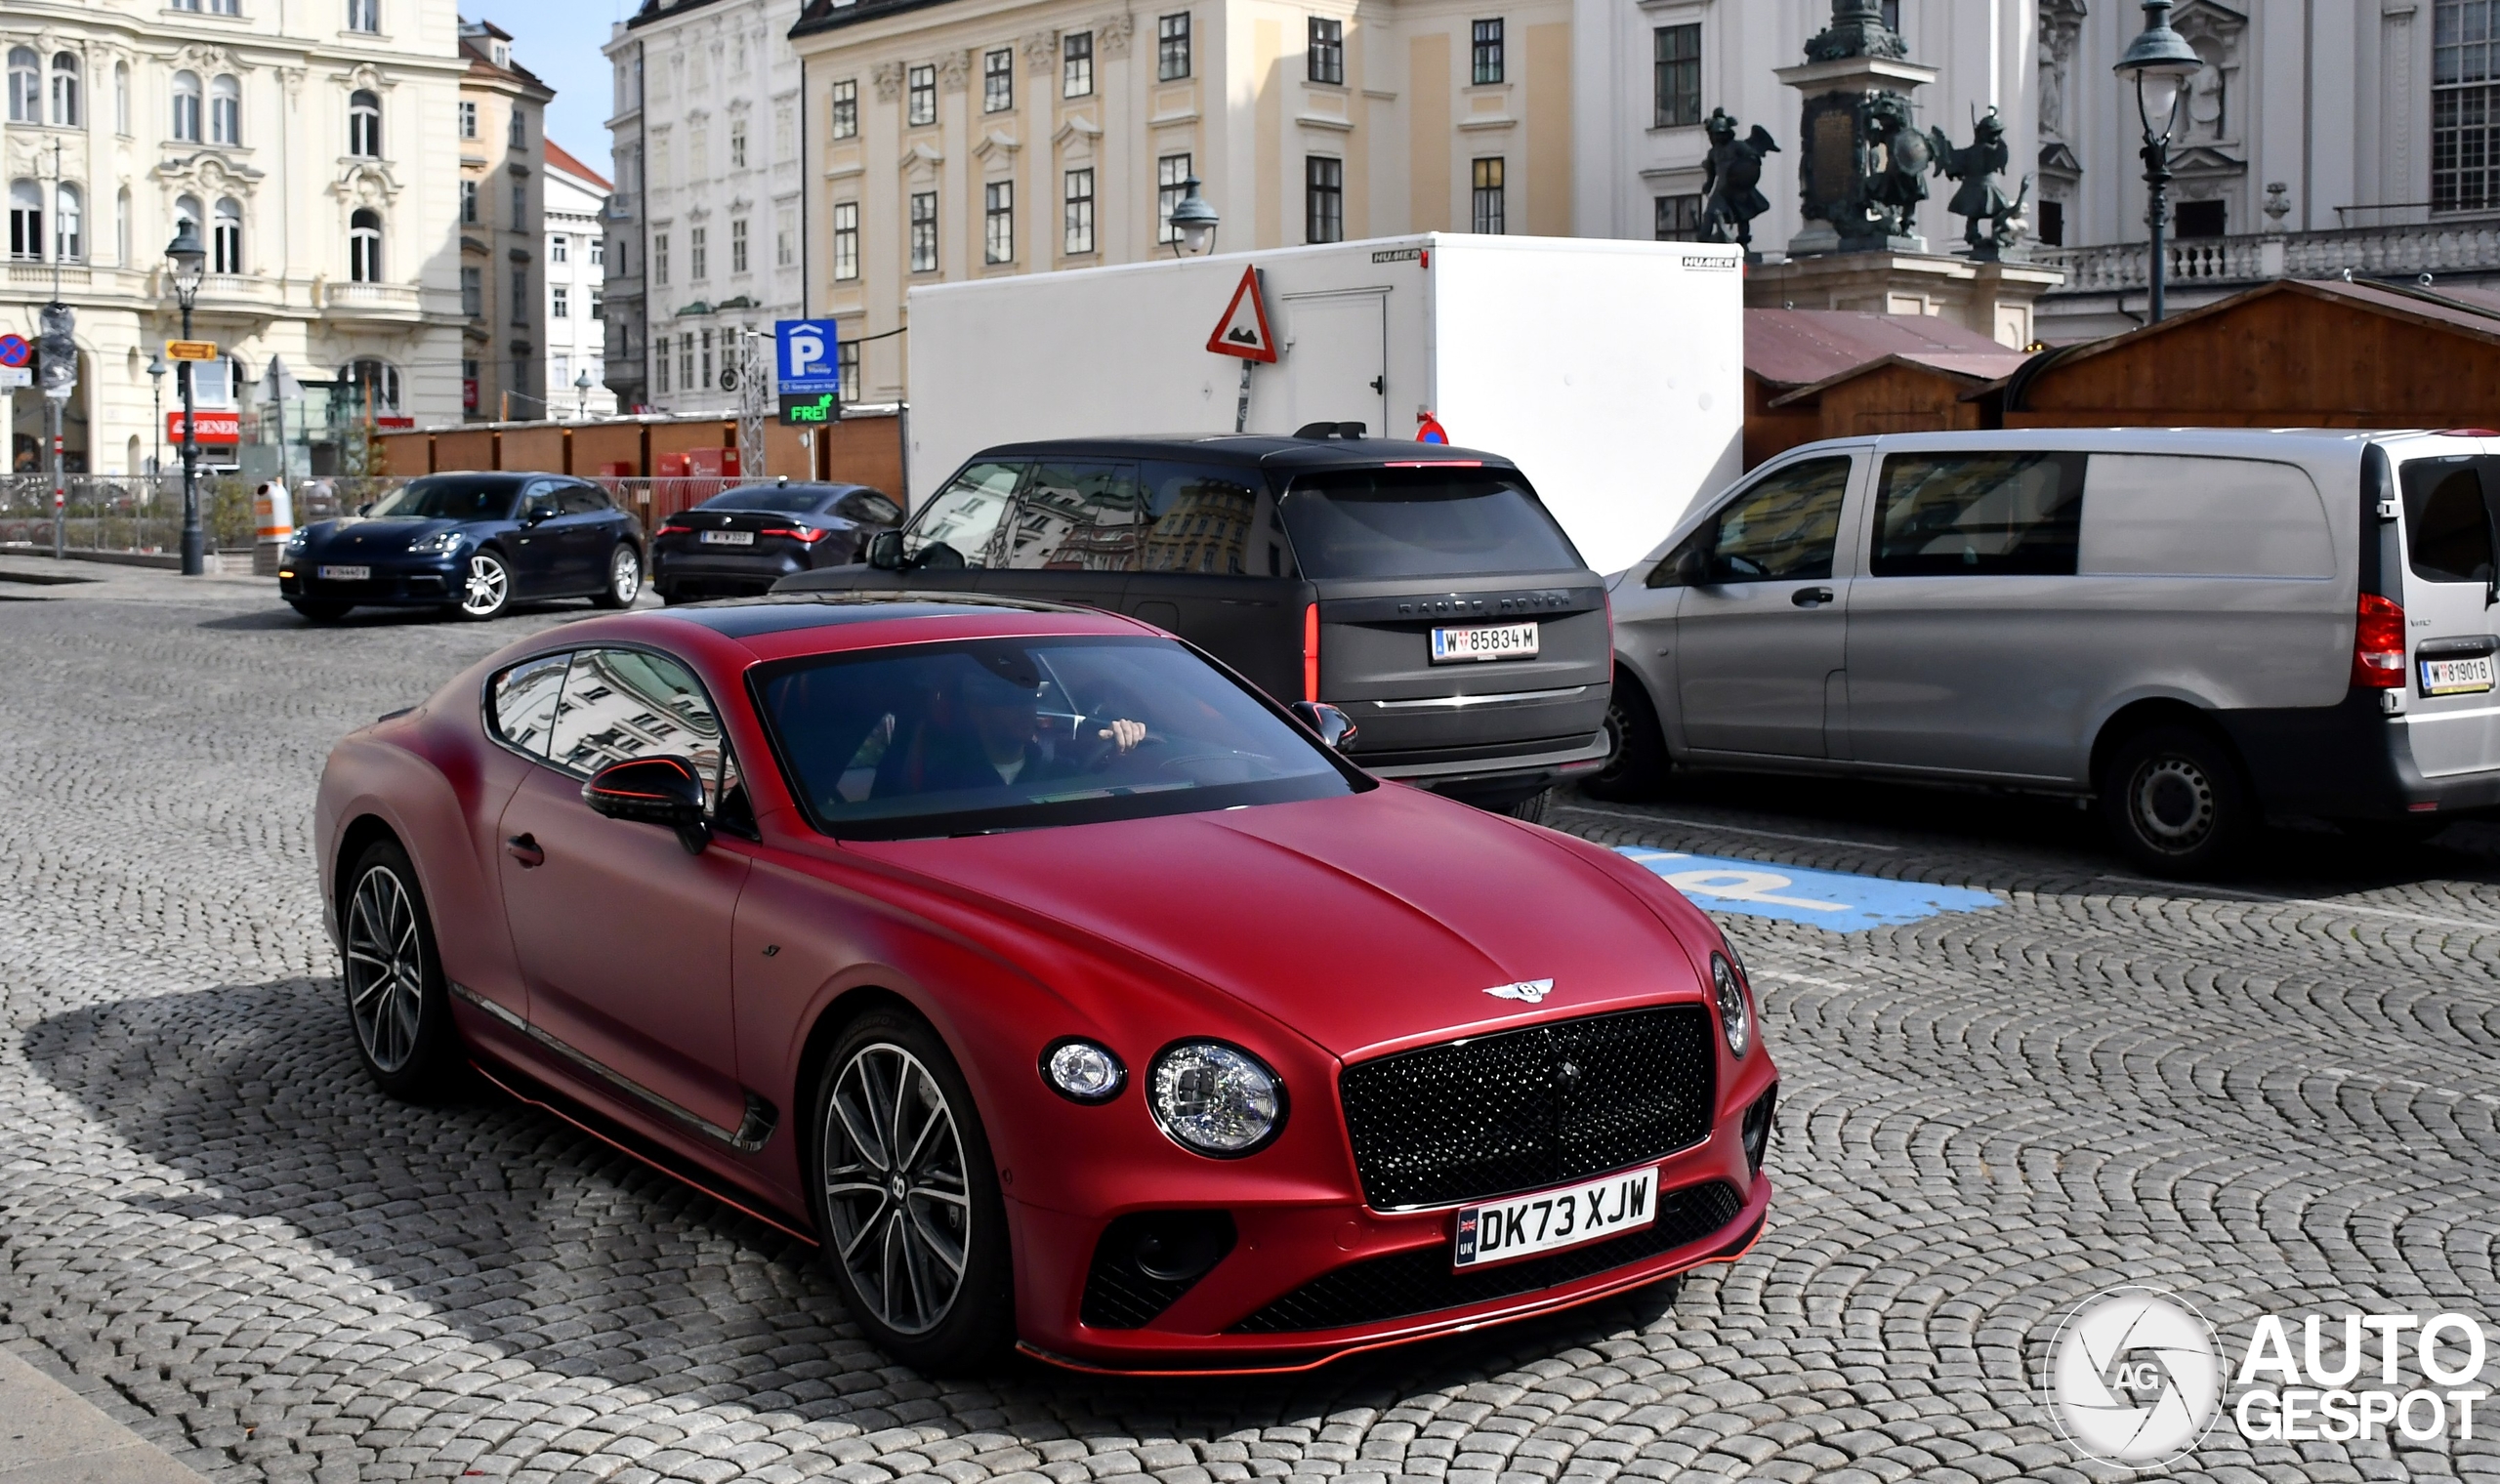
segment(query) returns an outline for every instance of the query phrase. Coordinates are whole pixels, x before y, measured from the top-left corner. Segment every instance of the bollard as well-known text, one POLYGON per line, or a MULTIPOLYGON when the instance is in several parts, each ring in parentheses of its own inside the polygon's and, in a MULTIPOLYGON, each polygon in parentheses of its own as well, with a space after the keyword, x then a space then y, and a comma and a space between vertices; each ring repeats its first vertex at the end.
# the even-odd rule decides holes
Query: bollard
POLYGON ((277 576, 285 544, 293 532, 290 495, 283 480, 272 479, 256 487, 253 504, 256 531, 253 563, 254 576, 277 576))

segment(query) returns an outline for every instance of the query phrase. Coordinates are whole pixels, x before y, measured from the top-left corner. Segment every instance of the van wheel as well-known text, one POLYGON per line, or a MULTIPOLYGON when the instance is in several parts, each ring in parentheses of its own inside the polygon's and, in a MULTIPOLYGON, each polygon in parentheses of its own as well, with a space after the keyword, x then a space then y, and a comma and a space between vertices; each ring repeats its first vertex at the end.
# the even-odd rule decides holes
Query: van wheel
POLYGON ((2104 816, 2121 852, 2146 873, 2167 878, 2195 879, 2216 875, 2240 848, 2254 826, 2254 804, 2230 752, 2210 734, 2188 726, 2167 725, 2148 728, 2122 743, 2111 758, 2099 795, 2104 816))
POLYGON ((1582 791, 1594 798, 1612 801, 1632 801, 1649 798, 1661 790, 1671 766, 1659 721, 1643 685, 1619 672, 1613 685, 1604 727, 1609 751, 1602 768, 1582 781, 1582 791))

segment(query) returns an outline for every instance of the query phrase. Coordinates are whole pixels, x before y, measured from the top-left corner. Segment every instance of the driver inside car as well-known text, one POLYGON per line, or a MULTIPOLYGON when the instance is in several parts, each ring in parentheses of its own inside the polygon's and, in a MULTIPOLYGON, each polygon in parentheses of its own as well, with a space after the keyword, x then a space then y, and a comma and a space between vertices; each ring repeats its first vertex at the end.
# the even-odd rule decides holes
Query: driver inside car
POLYGON ((1082 776, 1111 757, 1128 755, 1146 738, 1145 723, 1129 719, 1110 720, 1064 740, 1045 733, 1040 713, 1041 678, 1016 655, 990 655, 978 663, 958 662, 929 700, 923 715, 890 747, 880 767, 875 796, 1005 787, 1082 776))

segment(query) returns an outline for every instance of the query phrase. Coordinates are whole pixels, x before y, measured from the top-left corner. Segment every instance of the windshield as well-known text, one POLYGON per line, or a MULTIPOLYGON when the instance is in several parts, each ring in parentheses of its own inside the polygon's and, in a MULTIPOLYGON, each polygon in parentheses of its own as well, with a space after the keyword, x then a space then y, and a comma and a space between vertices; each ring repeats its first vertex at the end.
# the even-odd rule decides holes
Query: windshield
POLYGON ((509 479, 485 480, 456 475, 421 477, 382 498, 364 513, 370 518, 486 520, 509 518, 518 490, 509 479))
POLYGON ((763 713, 799 796, 819 829, 843 839, 894 839, 1095 822, 1350 794, 1354 786, 1312 740, 1189 652, 1169 640, 1063 638, 932 644, 802 661, 771 671, 757 687, 763 713))
POLYGON ((732 489, 702 502, 703 508, 745 510, 794 515, 813 513, 828 497, 829 492, 819 485, 791 485, 787 486, 756 486, 732 489))
POLYGON ((1422 469, 1356 471, 1307 475, 1297 480, 1280 507, 1297 559, 1306 574, 1319 578, 1461 576, 1566 570, 1582 566, 1580 558, 1551 515, 1516 474, 1492 470, 1422 469))

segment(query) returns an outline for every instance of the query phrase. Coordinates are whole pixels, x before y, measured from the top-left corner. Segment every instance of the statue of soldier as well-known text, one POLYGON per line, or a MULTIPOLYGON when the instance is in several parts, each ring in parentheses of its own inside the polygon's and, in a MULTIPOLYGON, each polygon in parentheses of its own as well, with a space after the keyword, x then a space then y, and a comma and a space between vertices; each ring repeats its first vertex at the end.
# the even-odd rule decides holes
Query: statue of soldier
POLYGON ((1704 125, 1711 145, 1705 158, 1704 193, 1705 201, 1701 229, 1703 240, 1737 243, 1751 251, 1750 222, 1770 209, 1770 203, 1760 190, 1764 156, 1779 149, 1771 136, 1759 124, 1753 126, 1747 140, 1736 139, 1738 120, 1717 107, 1704 125))
POLYGON ((2006 197, 1996 179, 2011 163, 2004 126, 1994 106, 1986 116, 1974 119, 1975 140, 1969 146, 1955 147, 1940 129, 1931 130, 1938 170, 1959 186, 1947 208, 1952 214, 1966 219, 1966 242, 1974 258, 1992 260, 2017 241, 2025 203, 2006 197))

